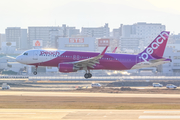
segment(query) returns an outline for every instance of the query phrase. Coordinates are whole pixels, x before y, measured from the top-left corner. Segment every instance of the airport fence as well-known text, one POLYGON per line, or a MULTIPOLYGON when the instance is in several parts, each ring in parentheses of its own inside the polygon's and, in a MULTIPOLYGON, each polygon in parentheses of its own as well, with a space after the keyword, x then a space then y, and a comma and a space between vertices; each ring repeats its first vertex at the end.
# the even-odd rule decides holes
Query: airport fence
POLYGON ((93 76, 93 77, 89 79, 85 79, 84 77, 80 76, 26 76, 18 75, 14 76, 10 75, 11 76, 0 76, 0 80, 21 80, 38 81, 110 81, 127 80, 148 80, 146 81, 151 80, 180 80, 180 76, 102 76, 104 77, 98 76, 93 76))

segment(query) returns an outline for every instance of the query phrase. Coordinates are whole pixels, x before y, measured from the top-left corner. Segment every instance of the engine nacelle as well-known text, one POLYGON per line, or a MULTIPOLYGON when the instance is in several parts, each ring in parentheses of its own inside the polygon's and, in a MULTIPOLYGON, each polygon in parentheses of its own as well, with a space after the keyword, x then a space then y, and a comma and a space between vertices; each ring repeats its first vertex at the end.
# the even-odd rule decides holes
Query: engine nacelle
POLYGON ((61 72, 67 73, 72 72, 77 72, 78 69, 73 66, 75 65, 71 64, 59 63, 58 68, 60 73, 61 72))

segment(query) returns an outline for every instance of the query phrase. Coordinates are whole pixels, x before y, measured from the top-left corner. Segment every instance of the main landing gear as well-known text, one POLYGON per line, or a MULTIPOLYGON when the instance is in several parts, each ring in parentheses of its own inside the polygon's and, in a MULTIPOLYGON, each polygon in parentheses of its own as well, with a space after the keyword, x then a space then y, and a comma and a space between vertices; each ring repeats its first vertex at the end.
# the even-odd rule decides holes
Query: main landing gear
POLYGON ((37 75, 37 71, 34 71, 33 74, 36 75, 37 75))
POLYGON ((39 66, 36 66, 36 68, 34 72, 32 73, 35 75, 37 75, 37 67, 39 66))
POLYGON ((86 79, 93 77, 92 76, 92 75, 88 69, 88 73, 87 74, 87 70, 84 76, 86 79))

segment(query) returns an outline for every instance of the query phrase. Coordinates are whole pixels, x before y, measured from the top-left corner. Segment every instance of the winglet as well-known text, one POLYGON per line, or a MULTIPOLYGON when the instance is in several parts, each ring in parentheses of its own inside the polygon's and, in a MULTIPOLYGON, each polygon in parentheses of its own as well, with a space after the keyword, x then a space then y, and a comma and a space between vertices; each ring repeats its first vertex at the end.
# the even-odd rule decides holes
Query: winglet
POLYGON ((100 55, 104 55, 108 47, 107 45, 106 47, 100 55))
POLYGON ((117 47, 111 52, 114 53, 115 53, 117 49, 117 47))

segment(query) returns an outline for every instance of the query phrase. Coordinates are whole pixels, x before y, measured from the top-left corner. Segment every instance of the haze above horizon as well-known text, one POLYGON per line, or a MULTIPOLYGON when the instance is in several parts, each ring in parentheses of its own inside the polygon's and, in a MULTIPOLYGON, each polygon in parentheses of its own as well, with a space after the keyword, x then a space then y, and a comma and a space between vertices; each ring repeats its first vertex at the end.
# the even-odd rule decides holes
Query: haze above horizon
POLYGON ((5 33, 5 29, 8 27, 15 27, 28 28, 28 26, 61 26, 63 23, 69 26, 73 26, 79 29, 82 27, 97 27, 104 26, 105 23, 109 23, 110 30, 120 27, 120 23, 125 25, 130 24, 130 25, 138 22, 155 23, 160 23, 166 26, 166 30, 176 34, 180 33, 180 29, 177 27, 180 20, 180 9, 179 5, 180 1, 178 0, 145 0, 85 0, 87 1, 81 0, 37 0, 8 0, 4 1, 1 1, 0 8, 1 19, 0 26, 0 33, 5 33))

